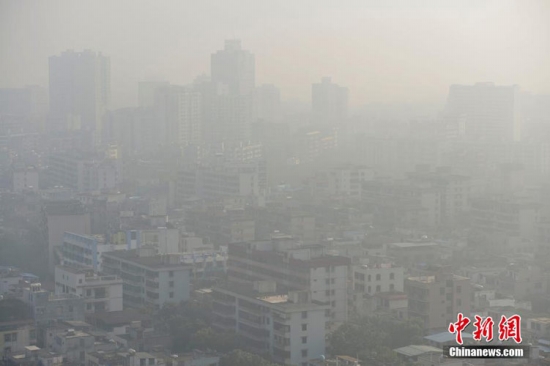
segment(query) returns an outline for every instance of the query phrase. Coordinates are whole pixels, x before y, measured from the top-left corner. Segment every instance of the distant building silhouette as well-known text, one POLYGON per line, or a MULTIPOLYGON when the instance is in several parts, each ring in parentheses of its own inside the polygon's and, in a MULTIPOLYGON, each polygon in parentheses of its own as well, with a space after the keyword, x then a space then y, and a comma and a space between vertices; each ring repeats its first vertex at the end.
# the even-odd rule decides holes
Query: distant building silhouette
POLYGON ((519 141, 521 137, 521 125, 519 95, 519 89, 518 85, 508 86, 497 86, 492 83, 477 83, 473 85, 451 85, 447 101, 446 112, 448 118, 464 119, 464 134, 467 138, 479 140, 502 141, 519 141))
POLYGON ((76 52, 69 50, 58 56, 50 56, 49 61, 50 120, 51 124, 50 129, 59 130, 72 130, 95 131, 96 137, 101 135, 103 116, 110 104, 110 59, 89 50, 82 52, 76 52))
POLYGON ((226 85, 230 94, 247 95, 253 92, 255 85, 255 58, 253 54, 248 51, 242 49, 240 40, 226 40, 224 50, 221 50, 211 55, 211 73, 212 81, 216 84, 222 84, 226 85))
POLYGON ((331 78, 327 77, 324 77, 321 82, 312 84, 312 111, 315 122, 320 123, 340 123, 347 117, 348 103, 348 89, 331 82, 331 78))

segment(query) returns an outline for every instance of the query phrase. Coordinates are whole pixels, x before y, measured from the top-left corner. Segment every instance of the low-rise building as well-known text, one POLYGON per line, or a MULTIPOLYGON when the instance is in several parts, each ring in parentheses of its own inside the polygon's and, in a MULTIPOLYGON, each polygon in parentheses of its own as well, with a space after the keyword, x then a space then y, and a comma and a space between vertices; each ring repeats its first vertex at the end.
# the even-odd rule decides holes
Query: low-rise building
POLYGON ((104 237, 98 235, 94 236, 78 234, 69 232, 65 232, 63 236, 63 243, 61 248, 62 258, 62 264, 74 266, 82 266, 91 268, 95 271, 100 272, 102 269, 102 254, 105 253, 117 250, 123 250, 127 249, 126 245, 119 245, 109 244, 104 237))
POLYGON ((115 275, 107 276, 98 276, 92 270, 72 267, 68 266, 56 266, 55 273, 55 294, 64 294, 71 293, 84 298, 86 312, 102 312, 119 311, 123 310, 123 299, 122 292, 123 282, 121 278, 115 275))
POLYGON ((58 332, 51 338, 53 341, 45 345, 47 349, 63 355, 64 361, 73 362, 80 365, 84 365, 86 353, 94 351, 94 337, 90 334, 72 329, 67 329, 58 332))
POLYGON ((34 321, 31 319, 26 320, 0 322, 0 352, 4 355, 10 355, 8 354, 24 351, 27 346, 35 345, 37 341, 37 333, 34 321))
POLYGON ((74 294, 69 293, 65 294, 56 294, 42 289, 40 283, 34 283, 23 289, 23 296, 22 300, 31 306, 37 326, 47 325, 60 320, 84 320, 84 299, 74 294))
POLYGON ((456 321, 456 314, 460 313, 469 314, 471 307, 471 287, 469 278, 454 275, 445 268, 441 268, 432 275, 416 277, 410 277, 405 280, 405 290, 408 296, 408 316, 420 318, 424 324, 424 328, 429 330, 442 329, 446 329, 450 323, 456 321))
POLYGON ((247 341, 247 345, 259 354, 268 353, 278 362, 286 364, 301 365, 309 360, 325 353, 325 328, 327 319, 325 313, 329 306, 312 301, 308 291, 298 291, 286 293, 277 292, 275 282, 263 281, 257 281, 251 286, 247 284, 231 284, 213 289, 213 309, 215 317, 214 324, 215 329, 235 331, 244 337, 247 341))
POLYGON ((123 302, 125 307, 132 306, 138 307, 143 306, 150 306, 154 308, 159 308, 167 303, 177 304, 190 298, 190 291, 191 267, 181 263, 179 255, 159 255, 156 248, 142 247, 142 248, 123 251, 114 251, 103 254, 103 265, 105 274, 121 276, 123 283, 123 302))

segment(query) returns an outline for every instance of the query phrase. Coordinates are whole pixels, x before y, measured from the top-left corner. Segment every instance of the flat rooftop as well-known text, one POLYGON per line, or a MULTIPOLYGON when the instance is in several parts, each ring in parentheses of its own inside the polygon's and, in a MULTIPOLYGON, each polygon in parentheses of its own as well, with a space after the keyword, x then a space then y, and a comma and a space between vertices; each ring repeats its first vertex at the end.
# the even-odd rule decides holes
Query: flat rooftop
POLYGON ((439 246, 439 244, 433 242, 429 242, 415 243, 408 242, 404 243, 394 243, 390 244, 390 247, 399 248, 413 248, 432 247, 439 246))
POLYGON ((104 257, 111 257, 122 260, 130 262, 146 267, 153 269, 162 269, 166 268, 179 269, 191 269, 193 266, 186 265, 179 263, 168 263, 165 257, 157 254, 153 256, 139 256, 137 248, 130 250, 124 250, 108 252, 103 254, 104 257))

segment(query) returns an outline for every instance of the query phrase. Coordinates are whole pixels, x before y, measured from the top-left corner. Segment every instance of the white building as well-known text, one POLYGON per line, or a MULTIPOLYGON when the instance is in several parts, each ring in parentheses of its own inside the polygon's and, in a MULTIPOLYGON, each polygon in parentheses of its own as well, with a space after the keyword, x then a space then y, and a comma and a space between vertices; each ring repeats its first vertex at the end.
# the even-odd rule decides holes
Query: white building
POLYGON ((355 292, 365 293, 371 295, 383 292, 403 292, 404 280, 404 271, 403 267, 398 267, 390 263, 380 263, 382 264, 364 265, 355 265, 352 267, 353 275, 353 288, 355 292))
POLYGON ((77 364, 84 365, 85 357, 85 353, 94 351, 94 336, 84 332, 72 329, 65 329, 67 330, 58 331, 53 337, 47 337, 50 343, 45 346, 51 352, 59 353, 63 355, 66 361, 73 362, 77 364))
POLYGON ((290 292, 286 294, 277 292, 275 282, 262 281, 249 285, 230 285, 226 287, 213 289, 214 303, 214 325, 216 329, 236 331, 247 340, 247 345, 259 354, 267 352, 278 362, 293 365, 302 365, 312 358, 317 358, 325 353, 325 331, 326 321, 325 312, 330 307, 312 303, 308 292, 290 292))
POLYGON ((103 270, 107 274, 120 276, 123 280, 123 296, 124 306, 138 307, 143 306, 158 308, 162 307, 165 303, 177 304, 190 298, 190 280, 192 268, 180 262, 180 256, 176 254, 164 255, 159 255, 156 249, 151 247, 143 247, 138 249, 107 252, 103 254, 103 270))
POLYGON ((104 237, 98 235, 94 236, 77 234, 70 232, 65 232, 63 236, 63 243, 61 248, 62 264, 67 265, 88 267, 93 269, 94 271, 101 272, 102 268, 102 255, 105 253, 117 250, 124 250, 128 248, 123 244, 118 244, 118 245, 106 243, 104 237))
POLYGON ((71 293, 84 298, 86 312, 106 312, 119 311, 123 310, 123 281, 118 277, 113 275, 109 276, 101 276, 95 275, 93 271, 66 266, 56 266, 55 273, 55 294, 71 293))
POLYGON ((275 281, 279 289, 288 291, 297 290, 310 291, 312 300, 331 306, 326 315, 329 320, 341 322, 348 321, 348 279, 350 259, 339 256, 326 255, 323 245, 304 245, 288 237, 275 237, 271 240, 242 243, 233 243, 228 246, 228 276, 230 280, 243 283, 260 280, 269 281, 275 281))

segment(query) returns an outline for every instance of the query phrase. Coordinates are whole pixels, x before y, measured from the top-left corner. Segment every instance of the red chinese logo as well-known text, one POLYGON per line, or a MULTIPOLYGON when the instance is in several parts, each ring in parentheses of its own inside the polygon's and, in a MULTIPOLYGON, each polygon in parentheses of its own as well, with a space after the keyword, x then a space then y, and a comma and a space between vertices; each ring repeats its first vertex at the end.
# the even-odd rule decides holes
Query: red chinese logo
POLYGON ((493 330, 494 322, 490 316, 484 319, 476 314, 475 319, 476 319, 473 324, 476 329, 473 333, 473 340, 480 341, 484 337, 488 343, 493 339, 493 330))
POLYGON ((470 322, 470 318, 464 317, 462 313, 459 313, 457 317, 457 322, 453 323, 450 324, 448 329, 450 333, 456 333, 456 342, 461 345, 463 344, 462 336, 462 332, 467 326, 470 322))
MULTIPOLYGON (((518 344, 522 342, 521 333, 521 317, 518 315, 513 315, 507 318, 503 314, 498 325, 499 337, 499 341, 504 341, 512 338, 518 344)), ((475 315, 475 320, 473 324, 475 328, 473 335, 473 339, 480 342, 482 338, 485 338, 486 342, 490 342, 493 338, 493 332, 494 322, 492 317, 482 318, 481 316, 475 315)), ((462 313, 459 313, 456 322, 450 324, 448 329, 450 333, 456 334, 456 342, 461 345, 463 344, 462 333, 466 327, 470 324, 470 320, 468 317, 464 317, 462 313)))
POLYGON ((499 323, 499 340, 503 341, 511 338, 518 344, 522 342, 521 333, 521 317, 518 315, 514 315, 507 318, 503 315, 499 323))

